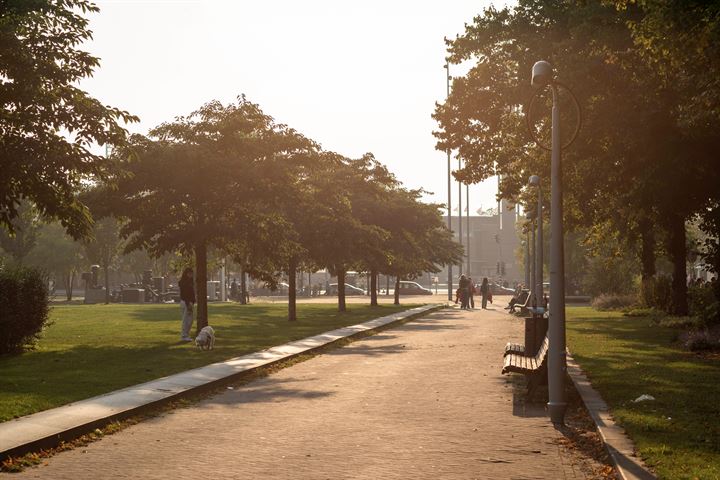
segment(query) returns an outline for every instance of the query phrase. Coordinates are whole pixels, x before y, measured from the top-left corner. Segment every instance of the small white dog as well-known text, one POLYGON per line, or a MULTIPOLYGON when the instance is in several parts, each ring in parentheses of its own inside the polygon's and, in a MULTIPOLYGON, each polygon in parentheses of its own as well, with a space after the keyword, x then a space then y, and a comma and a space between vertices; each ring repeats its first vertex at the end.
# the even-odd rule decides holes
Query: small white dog
POLYGON ((215 341, 215 334, 214 329, 210 326, 206 326, 202 328, 195 340, 195 345, 203 350, 209 350, 213 349, 215 341))

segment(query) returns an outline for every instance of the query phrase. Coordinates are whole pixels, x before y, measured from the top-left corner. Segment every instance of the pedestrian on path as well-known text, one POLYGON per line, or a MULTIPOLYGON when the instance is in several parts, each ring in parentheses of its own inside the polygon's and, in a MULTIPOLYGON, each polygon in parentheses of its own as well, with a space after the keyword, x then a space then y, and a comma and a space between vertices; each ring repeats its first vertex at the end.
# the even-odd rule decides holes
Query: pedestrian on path
POLYGON ((484 277, 480 288, 480 294, 481 292, 482 300, 481 305, 482 309, 487 309, 487 305, 488 299, 490 295, 490 285, 489 285, 487 277, 484 277))
POLYGON ((179 284, 180 294, 180 303, 182 315, 182 322, 181 341, 192 341, 190 335, 190 331, 193 321, 193 306, 196 301, 193 274, 193 269, 187 266, 183 271, 179 284))
POLYGON ((461 305, 461 309, 469 309, 469 288, 470 284, 469 280, 465 275, 461 275, 459 281, 459 285, 461 305))

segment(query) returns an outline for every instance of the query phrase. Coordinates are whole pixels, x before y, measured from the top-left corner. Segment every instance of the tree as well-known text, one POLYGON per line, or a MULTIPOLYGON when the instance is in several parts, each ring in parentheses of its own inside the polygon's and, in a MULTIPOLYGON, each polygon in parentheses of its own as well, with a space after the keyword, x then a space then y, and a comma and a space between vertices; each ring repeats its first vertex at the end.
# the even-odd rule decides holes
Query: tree
POLYGON ((20 213, 18 206, 23 199, 31 200, 40 214, 50 218, 57 218, 74 238, 89 234, 91 222, 87 209, 77 198, 76 191, 89 178, 102 179, 108 175, 110 164, 104 157, 91 153, 90 146, 95 143, 117 145, 124 141, 126 132, 117 123, 138 120, 126 112, 105 106, 76 86, 78 81, 90 76, 99 63, 98 59, 79 49, 79 45, 91 38, 87 20, 81 14, 99 11, 89 0, 36 0, 32 1, 7 1, 0 4, 0 106, 3 113, 0 122, 2 137, 0 144, 0 193, 0 225, 13 232, 12 222, 20 213))
POLYGON ((110 294, 109 269, 115 265, 122 250, 122 242, 120 236, 120 226, 118 220, 111 216, 106 216, 95 222, 91 233, 92 237, 84 242, 84 246, 87 258, 92 263, 97 263, 103 270, 104 275, 105 297, 105 303, 110 304, 110 294))
POLYGON ((11 222, 11 231, 6 233, 0 230, 0 246, 12 259, 14 264, 19 266, 23 264, 25 260, 37 243, 38 231, 40 224, 36 211, 30 202, 22 201, 17 210, 17 215, 11 222))
POLYGON ((85 259, 82 244, 69 236, 58 221, 46 224, 41 224, 38 229, 37 242, 27 258, 27 264, 35 267, 44 269, 50 276, 56 284, 62 284, 65 290, 67 302, 72 300, 74 283, 78 273, 87 263, 85 259))
POLYGON ((423 192, 419 190, 406 190, 398 188, 392 191, 391 200, 387 206, 386 227, 391 234, 386 244, 387 262, 379 272, 395 276, 396 280, 394 299, 396 305, 400 303, 400 280, 405 279, 414 279, 426 272, 439 272, 442 266, 461 262, 463 249, 462 245, 454 241, 451 233, 445 226, 440 213, 441 205, 420 203, 420 198, 423 192))
MULTIPOLYGON (((549 179, 549 160, 529 139, 524 122, 531 93, 528 76, 533 63, 542 58, 552 61, 563 83, 570 84, 583 108, 583 134, 564 155, 564 185, 566 224, 570 229, 580 226, 588 227, 611 219, 628 242, 642 241, 641 253, 644 279, 654 275, 654 224, 668 232, 667 249, 674 263, 674 312, 682 315, 687 312, 685 281, 685 222, 706 205, 708 200, 717 197, 717 168, 711 168, 707 138, 697 139, 682 127, 681 106, 682 91, 639 53, 629 24, 638 16, 637 8, 618 12, 611 3, 562 1, 521 0, 515 8, 489 9, 467 26, 464 35, 449 43, 451 62, 475 59, 477 63, 465 77, 456 78, 450 100, 436 108, 435 117, 442 129, 437 132, 439 150, 456 149, 467 166, 455 175, 464 181, 478 181, 496 173, 502 176, 500 196, 517 201, 528 200, 522 189, 530 173, 549 179), (676 174, 680 164, 684 174, 680 177, 676 174)), ((546 135, 549 115, 547 98, 541 98, 531 120, 546 135)), ((561 106, 561 112, 571 112, 562 120, 566 126, 575 122, 570 105, 561 106)), ((561 94, 561 100, 567 102, 569 96, 561 94)))
POLYGON ((363 194, 375 185, 372 172, 380 165, 370 153, 357 160, 351 160, 333 153, 323 153, 324 172, 309 178, 317 199, 312 210, 309 224, 313 226, 303 234, 302 244, 315 264, 327 267, 329 272, 338 277, 338 310, 342 312, 347 310, 345 299, 345 275, 347 271, 361 267, 367 258, 382 252, 382 243, 388 234, 379 226, 361 217, 363 194))
POLYGON ((206 289, 208 248, 215 248, 231 255, 242 254, 242 246, 258 245, 271 249, 275 241, 273 235, 283 228, 284 220, 276 208, 283 189, 285 170, 297 151, 316 148, 313 143, 287 126, 278 124, 243 96, 235 103, 225 106, 218 102, 210 102, 188 116, 160 126, 149 133, 155 140, 138 136, 132 137, 130 147, 116 152, 128 174, 115 179, 118 185, 112 204, 115 215, 127 219, 121 231, 128 240, 126 250, 146 249, 154 256, 175 250, 195 256, 196 282, 198 304, 197 319, 198 331, 207 324, 207 293, 206 289))

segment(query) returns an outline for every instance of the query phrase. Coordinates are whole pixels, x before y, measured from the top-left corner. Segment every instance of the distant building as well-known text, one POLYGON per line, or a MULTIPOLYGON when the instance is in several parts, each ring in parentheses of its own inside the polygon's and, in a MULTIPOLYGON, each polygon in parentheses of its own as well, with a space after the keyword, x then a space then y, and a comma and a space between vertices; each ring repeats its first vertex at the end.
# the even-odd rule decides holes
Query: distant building
MULTIPOLYGON (((461 270, 459 265, 453 266, 453 283, 457 285, 457 279, 461 273, 468 274, 468 259, 467 254, 469 253, 470 276, 477 281, 486 276, 490 279, 506 281, 512 286, 516 282, 524 282, 524 267, 516 260, 516 253, 520 246, 520 242, 516 230, 516 223, 518 219, 518 208, 501 200, 499 215, 485 216, 470 215, 469 220, 470 226, 469 249, 467 238, 467 216, 462 216, 462 239, 458 239, 458 216, 454 215, 451 220, 455 239, 465 246, 465 258, 461 270)), ((447 280, 447 267, 442 272, 435 274, 441 284, 445 284, 447 280)), ((447 225, 447 215, 443 219, 447 225)))

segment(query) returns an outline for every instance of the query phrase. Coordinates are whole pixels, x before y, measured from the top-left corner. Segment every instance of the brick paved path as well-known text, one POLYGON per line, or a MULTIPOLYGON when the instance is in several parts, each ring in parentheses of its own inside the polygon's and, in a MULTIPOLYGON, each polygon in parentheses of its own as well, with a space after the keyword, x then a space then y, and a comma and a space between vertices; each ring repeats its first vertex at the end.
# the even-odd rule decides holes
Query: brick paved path
POLYGON ((154 479, 187 478, 228 479, 565 479, 584 478, 575 464, 576 458, 553 442, 561 437, 544 415, 542 405, 527 406, 514 399, 514 383, 500 375, 504 343, 521 338, 521 321, 495 310, 485 311, 444 310, 325 354, 195 405, 143 422, 86 447, 59 454, 43 465, 15 475, 11 478, 76 479, 120 478, 154 479))

